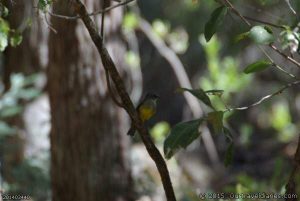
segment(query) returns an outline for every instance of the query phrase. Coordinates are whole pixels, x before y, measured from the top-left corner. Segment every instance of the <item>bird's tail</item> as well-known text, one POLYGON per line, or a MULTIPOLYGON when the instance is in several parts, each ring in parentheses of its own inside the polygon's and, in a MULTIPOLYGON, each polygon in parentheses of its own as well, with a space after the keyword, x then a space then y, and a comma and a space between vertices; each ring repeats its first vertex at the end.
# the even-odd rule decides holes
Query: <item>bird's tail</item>
POLYGON ((134 136, 134 135, 136 131, 136 130, 133 124, 132 124, 130 128, 127 133, 127 135, 134 136))

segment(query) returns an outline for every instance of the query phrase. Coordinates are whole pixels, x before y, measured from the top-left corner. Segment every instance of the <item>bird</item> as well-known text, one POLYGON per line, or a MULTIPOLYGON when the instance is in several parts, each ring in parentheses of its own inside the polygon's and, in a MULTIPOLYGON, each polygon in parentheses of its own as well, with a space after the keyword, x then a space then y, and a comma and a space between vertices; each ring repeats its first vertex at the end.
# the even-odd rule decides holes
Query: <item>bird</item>
MULTIPOLYGON (((159 98, 159 96, 153 93, 147 93, 143 100, 138 105, 136 108, 136 110, 139 116, 143 123, 151 118, 156 112, 157 105, 157 101, 159 98)), ((131 126, 128 132, 127 131, 127 135, 134 136, 136 129, 133 123, 131 123, 131 126)))

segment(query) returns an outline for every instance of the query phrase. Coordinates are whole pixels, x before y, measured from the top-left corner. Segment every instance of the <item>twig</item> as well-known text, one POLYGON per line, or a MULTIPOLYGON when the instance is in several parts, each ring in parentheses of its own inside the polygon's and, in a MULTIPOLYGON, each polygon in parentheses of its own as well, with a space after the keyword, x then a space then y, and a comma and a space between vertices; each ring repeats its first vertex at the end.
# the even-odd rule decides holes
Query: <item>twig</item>
POLYGON ((285 70, 280 66, 274 62, 274 61, 271 57, 262 47, 258 46, 261 51, 265 54, 265 56, 269 59, 273 66, 285 74, 289 76, 294 79, 298 79, 297 80, 299 79, 294 75, 285 70))
POLYGON ((237 9, 236 10, 232 3, 228 0, 222 0, 225 2, 225 6, 227 4, 232 11, 237 15, 249 26, 251 26, 251 25, 247 19, 242 15, 240 13, 237 9))
POLYGON ((54 28, 52 26, 49 21, 48 22, 47 16, 48 15, 44 14, 44 18, 47 25, 49 29, 55 33, 56 34, 57 34, 57 30, 54 28))
POLYGON ((111 87, 110 78, 109 73, 107 69, 105 69, 106 80, 107 84, 108 91, 112 99, 115 103, 116 105, 122 108, 124 108, 123 104, 119 101, 118 100, 115 96, 113 91, 111 87))
MULTIPOLYGON (((134 1, 135 0, 126 0, 124 1, 119 3, 106 8, 102 10, 97 11, 90 13, 85 14, 88 16, 92 16, 104 13, 109 11, 113 9, 130 3, 134 1)), ((48 13, 52 16, 63 19, 68 20, 76 20, 80 18, 80 16, 79 15, 73 16, 69 16, 57 14, 50 11, 47 11, 47 13, 48 13)))
MULTIPOLYGON (((165 44, 163 40, 156 36, 151 26, 148 22, 143 19, 139 19, 139 27, 148 38, 160 54, 160 55, 166 59, 172 68, 181 87, 192 88, 191 82, 190 82, 184 67, 182 63, 176 54, 165 44)), ((208 132, 203 132, 201 136, 204 142, 205 147, 208 153, 210 159, 214 164, 219 165, 220 163, 219 157, 214 143, 210 133, 208 132)), ((187 103, 191 110, 194 117, 198 118, 203 115, 203 112, 199 103, 199 102, 190 95, 184 92, 184 96, 187 102, 187 103)))
POLYGON ((256 22, 267 25, 269 25, 276 28, 285 29, 285 27, 281 25, 279 25, 269 22, 262 20, 247 16, 243 16, 244 18, 251 21, 256 22))
POLYGON ((291 57, 285 54, 278 49, 274 44, 270 44, 269 47, 271 48, 279 54, 285 58, 289 61, 294 64, 299 68, 300 68, 300 63, 291 57))
MULTIPOLYGON (((229 7, 233 10, 236 15, 240 17, 242 21, 243 21, 249 26, 251 26, 250 22, 240 13, 239 12, 233 5, 229 0, 222 0, 226 3, 223 3, 223 5, 229 5, 229 7)), ((277 47, 272 44, 270 44, 269 47, 270 47, 278 53, 289 61, 296 65, 299 69, 300 67, 300 63, 291 57, 287 55, 280 51, 277 47)))
POLYGON ((93 21, 89 16, 84 4, 79 0, 74 0, 73 6, 76 12, 80 17, 85 25, 99 53, 103 63, 103 67, 107 69, 115 85, 117 91, 122 101, 124 108, 131 118, 134 125, 139 132, 141 138, 151 158, 152 158, 156 165, 161 177, 167 200, 168 201, 176 201, 175 193, 174 192, 166 162, 153 142, 147 130, 143 124, 126 90, 124 82, 117 70, 116 66, 103 43, 102 37, 99 34, 93 21))
POLYGON ((300 80, 296 80, 298 81, 295 81, 291 83, 289 83, 285 85, 281 88, 275 92, 266 96, 265 96, 256 102, 248 106, 233 108, 229 108, 226 110, 224 111, 227 112, 237 110, 246 110, 250 108, 258 105, 264 102, 273 97, 282 93, 287 89, 293 86, 300 84, 300 80))
POLYGON ((295 16, 296 14, 297 16, 297 13, 292 6, 289 0, 285 0, 285 1, 289 8, 295 16))
MULTIPOLYGON (((247 20, 250 20, 266 24, 274 26, 280 28, 285 28, 282 26, 277 25, 267 22, 266 22, 249 17, 243 15, 239 13, 239 11, 235 9, 233 5, 231 4, 229 0, 224 0, 237 15, 249 26, 251 26, 250 22, 247 20)), ((268 53, 263 49, 259 46, 258 46, 259 48, 263 53, 272 63, 272 65, 284 73, 293 78, 297 78, 294 75, 286 71, 281 67, 274 62, 274 61, 268 53)), ((294 62, 298 63, 297 61, 281 52, 277 49, 277 48, 275 49, 280 52, 277 53, 279 53, 283 56, 289 60, 291 59, 292 61, 290 62, 296 63, 294 62)))

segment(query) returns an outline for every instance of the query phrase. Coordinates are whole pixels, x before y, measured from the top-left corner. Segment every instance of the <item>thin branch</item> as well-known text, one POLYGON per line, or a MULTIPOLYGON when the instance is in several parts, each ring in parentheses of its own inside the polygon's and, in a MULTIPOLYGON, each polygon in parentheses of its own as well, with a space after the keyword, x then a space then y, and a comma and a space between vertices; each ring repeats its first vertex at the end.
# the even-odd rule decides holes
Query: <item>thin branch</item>
MULTIPOLYGON (((167 46, 163 40, 156 36, 151 26, 148 22, 143 19, 139 19, 139 27, 143 33, 144 33, 154 46, 160 54, 161 56, 165 58, 172 68, 181 87, 192 88, 192 85, 188 77, 184 67, 182 63, 176 54, 167 46)), ((210 133, 208 132, 203 132, 201 136, 204 142, 205 147, 208 153, 210 159, 214 164, 219 165, 220 163, 219 157, 214 143, 210 133)), ((187 103, 191 110, 194 117, 198 118, 203 115, 203 112, 199 103, 199 102, 190 95, 184 92, 184 98, 186 99, 187 103)))
POLYGON ((259 105, 264 102, 273 97, 282 93, 287 89, 293 86, 300 84, 300 80, 296 80, 298 81, 295 81, 291 83, 289 83, 285 85, 281 88, 275 92, 266 96, 265 96, 256 102, 248 106, 233 108, 229 108, 226 110, 224 111, 227 112, 237 110, 246 110, 252 107, 259 105))
POLYGON ((116 105, 122 108, 124 108, 124 105, 116 98, 112 89, 111 86, 109 73, 107 69, 105 69, 106 80, 107 84, 108 91, 112 99, 115 103, 116 105))
POLYGON ((44 14, 44 18, 47 25, 49 29, 55 33, 56 34, 57 34, 57 30, 56 29, 52 27, 51 23, 48 21, 47 16, 48 15, 44 14))
POLYGON ((281 67, 275 63, 274 64, 274 61, 272 65, 285 74, 294 79, 298 79, 297 80, 299 79, 294 75, 293 74, 288 72, 288 71, 285 70, 281 67))
POLYGON ((290 0, 285 0, 285 1, 289 8, 292 12, 293 14, 297 16, 297 13, 292 6, 290 2, 290 0))
POLYGON ((143 142, 151 158, 153 159, 160 174, 162 181, 167 200, 168 201, 176 201, 176 199, 172 184, 166 162, 153 142, 146 128, 140 118, 126 90, 124 82, 116 68, 115 64, 112 59, 103 43, 103 39, 99 34, 96 28, 95 24, 89 16, 84 4, 79 0, 74 0, 73 5, 75 12, 79 15, 88 31, 90 36, 94 43, 102 60, 103 66, 109 73, 115 85, 117 91, 122 101, 124 108, 131 118, 134 125, 138 131, 143 142))
POLYGON ((300 63, 291 57, 285 54, 278 49, 274 44, 270 44, 269 47, 271 48, 276 52, 285 58, 289 61, 294 64, 299 68, 300 68, 300 63))
POLYGON ((279 25, 269 22, 262 20, 247 16, 243 16, 244 18, 251 21, 256 22, 267 25, 271 26, 276 28, 285 29, 285 27, 281 25, 279 25))
POLYGON ((262 47, 258 46, 259 48, 264 54, 271 62, 273 66, 285 74, 294 79, 298 79, 297 80, 299 79, 294 75, 291 73, 290 73, 282 68, 282 67, 275 63, 273 59, 271 57, 262 47))
MULTIPOLYGON (((85 14, 88 16, 93 16, 107 12, 115 8, 126 5, 134 1, 135 0, 126 0, 124 1, 119 3, 106 8, 101 10, 90 13, 85 14)), ((50 11, 47 11, 51 16, 67 20, 76 20, 80 18, 80 16, 79 15, 73 16, 69 16, 57 14, 50 11)))
POLYGON ((240 13, 233 5, 229 0, 222 0, 225 2, 225 6, 227 3, 227 7, 228 5, 230 9, 231 8, 232 11, 237 15, 249 26, 251 26, 251 25, 247 19, 242 15, 240 13))
MULTIPOLYGON (((249 26, 251 26, 251 23, 236 9, 235 8, 232 3, 228 0, 223 0, 223 5, 227 5, 233 10, 236 15, 240 17, 242 21, 243 21, 249 26)), ((277 47, 272 44, 270 44, 269 47, 270 47, 278 53, 289 61, 294 64, 299 68, 300 68, 300 63, 291 57, 287 55, 280 51, 277 47)))

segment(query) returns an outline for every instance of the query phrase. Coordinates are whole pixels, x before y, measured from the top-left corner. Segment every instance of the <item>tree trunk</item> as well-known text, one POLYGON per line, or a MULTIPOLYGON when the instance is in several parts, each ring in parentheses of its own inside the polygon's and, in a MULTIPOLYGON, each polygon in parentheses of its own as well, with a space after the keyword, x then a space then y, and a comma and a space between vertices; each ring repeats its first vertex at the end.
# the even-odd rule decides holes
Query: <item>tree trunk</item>
MULTIPOLYGON (((5 50, 3 57, 2 71, 3 71, 2 78, 6 91, 11 87, 10 78, 13 73, 21 73, 27 75, 40 71, 42 67, 46 67, 47 55, 43 54, 44 50, 48 48, 46 43, 48 34, 40 19, 33 16, 34 10, 34 1, 16 1, 4 0, 2 3, 8 8, 9 12, 7 18, 10 28, 22 34, 23 38, 22 43, 16 47, 8 46, 5 50), (28 27, 28 19, 32 20, 32 25, 28 27)), ((17 132, 2 139, 1 142, 3 145, 0 150, 4 158, 0 160, 3 165, 3 176, 6 182, 7 182, 11 185, 16 185, 20 181, 20 177, 16 176, 14 168, 20 167, 24 161, 28 139, 31 133, 26 133, 23 120, 22 115, 17 115, 4 120, 11 125, 18 127, 17 132)), ((19 187, 14 189, 22 192, 28 191, 28 186, 24 185, 19 185, 19 187)))
POLYGON ((4 82, 6 90, 10 88, 10 75, 13 73, 19 73, 21 72, 27 75, 37 72, 41 71, 42 67, 46 67, 48 59, 47 54, 47 43, 48 31, 43 23, 45 23, 43 19, 36 16, 35 8, 34 7, 36 3, 33 1, 15 1, 5 0, 4 3, 8 7, 9 11, 8 20, 11 28, 22 34, 23 38, 22 42, 19 46, 15 47, 8 46, 5 51, 5 66, 3 70, 4 72, 4 82), (28 25, 28 20, 31 20, 32 22, 31 26, 28 25))
MULTIPOLYGON (((124 127, 127 121, 125 113, 113 103, 108 93, 105 78, 105 74, 98 53, 81 21, 77 20, 70 21, 56 18, 51 18, 52 26, 57 30, 57 34, 51 32, 49 38, 49 52, 48 85, 52 118, 51 122, 52 128, 50 136, 51 144, 51 172, 53 201, 114 201, 131 200, 132 190, 130 171, 126 154, 128 140, 124 127)), ((120 66, 125 49, 123 43, 119 39, 122 9, 117 9, 106 15, 110 23, 105 27, 107 32, 106 41, 116 63, 120 66)), ((66 15, 73 15, 69 1, 54 1, 53 12, 66 15)), ((84 0, 89 10, 100 10, 100 1, 84 0)), ((101 15, 94 18, 99 26, 101 15)))

